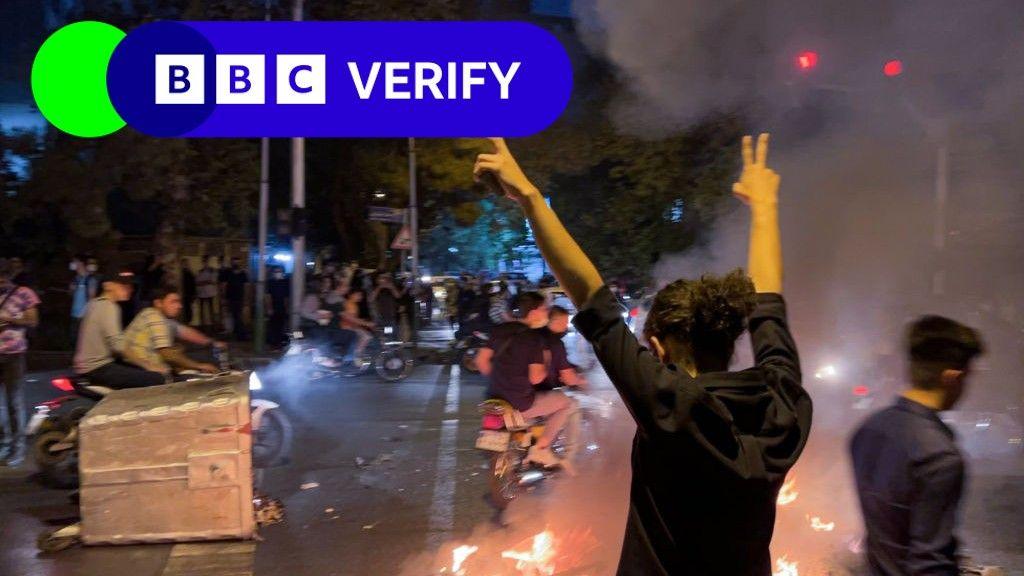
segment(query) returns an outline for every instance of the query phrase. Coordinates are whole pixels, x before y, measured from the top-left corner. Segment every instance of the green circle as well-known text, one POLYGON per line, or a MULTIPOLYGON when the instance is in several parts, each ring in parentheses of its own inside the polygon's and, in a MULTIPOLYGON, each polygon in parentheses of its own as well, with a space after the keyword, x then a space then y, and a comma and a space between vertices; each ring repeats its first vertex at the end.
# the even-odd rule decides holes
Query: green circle
POLYGON ((36 104, 43 116, 53 125, 64 132, 81 137, 96 137, 108 135, 120 129, 125 123, 112 104, 107 90, 106 75, 108 65, 114 50, 126 34, 114 26, 94 21, 83 21, 64 26, 53 33, 41 46, 33 62, 31 73, 31 87, 36 104))

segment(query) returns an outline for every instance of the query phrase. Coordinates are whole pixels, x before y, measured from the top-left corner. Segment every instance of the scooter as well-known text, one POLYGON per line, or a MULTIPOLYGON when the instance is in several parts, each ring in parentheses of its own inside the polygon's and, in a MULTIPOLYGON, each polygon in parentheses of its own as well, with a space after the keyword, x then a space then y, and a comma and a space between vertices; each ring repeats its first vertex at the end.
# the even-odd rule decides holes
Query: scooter
POLYGON ((394 327, 385 327, 374 332, 374 337, 359 356, 343 354, 324 350, 324 344, 308 339, 302 331, 294 332, 285 354, 286 357, 302 359, 311 380, 318 380, 329 376, 356 377, 367 373, 372 367, 382 379, 393 382, 402 380, 410 375, 415 365, 415 360, 408 344, 398 339, 394 333, 394 327))
MULTIPOLYGON (((65 489, 78 487, 78 424, 94 404, 113 391, 109 388, 93 385, 80 376, 62 376, 51 380, 51 385, 65 394, 36 406, 35 411, 26 428, 27 435, 32 438, 30 450, 43 482, 52 487, 65 489), (68 410, 61 410, 72 404, 76 404, 68 410)), ((294 433, 290 422, 276 403, 266 399, 250 398, 250 404, 253 435, 252 460, 254 468, 266 468, 282 464, 289 454, 294 433)), ((263 387, 257 372, 248 372, 250 392, 259 392, 263 387)), ((224 369, 227 365, 226 352, 215 352, 215 357, 224 369)), ((241 371, 226 370, 217 376, 228 374, 245 374, 241 371)), ((197 374, 187 374, 194 379, 209 377, 197 374)))
POLYGON ((479 405, 482 421, 475 447, 485 452, 489 459, 489 476, 488 481, 490 502, 499 510, 504 510, 526 488, 550 477, 562 469, 572 470, 572 465, 580 438, 580 420, 582 416, 578 408, 572 414, 566 428, 552 444, 551 448, 554 453, 562 458, 562 466, 552 469, 536 466, 526 460, 529 449, 544 432, 545 422, 543 418, 527 419, 507 402, 497 399, 489 399, 479 405))

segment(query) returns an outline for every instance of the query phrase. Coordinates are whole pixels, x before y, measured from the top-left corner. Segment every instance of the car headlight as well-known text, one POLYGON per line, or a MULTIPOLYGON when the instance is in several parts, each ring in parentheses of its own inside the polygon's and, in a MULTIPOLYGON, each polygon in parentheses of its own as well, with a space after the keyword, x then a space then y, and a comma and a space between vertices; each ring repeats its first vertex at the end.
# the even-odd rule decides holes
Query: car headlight
POLYGON ((249 378, 249 389, 252 391, 261 390, 263 387, 262 383, 259 377, 255 371, 251 371, 249 378))

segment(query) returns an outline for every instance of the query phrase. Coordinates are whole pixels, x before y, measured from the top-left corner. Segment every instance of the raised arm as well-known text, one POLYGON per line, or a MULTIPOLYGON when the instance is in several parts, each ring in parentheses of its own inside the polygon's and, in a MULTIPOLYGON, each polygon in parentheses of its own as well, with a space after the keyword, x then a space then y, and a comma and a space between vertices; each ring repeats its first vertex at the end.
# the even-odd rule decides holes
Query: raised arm
POLYGON ((501 192, 518 203, 529 221, 539 249, 562 287, 577 306, 587 302, 604 284, 597 270, 565 228, 555 213, 547 204, 537 188, 530 182, 521 169, 502 138, 489 138, 497 150, 494 154, 479 154, 473 171, 476 179, 500 187, 501 192))
POLYGON ((751 136, 744 136, 742 143, 743 169, 739 181, 733 185, 733 193, 750 207, 751 221, 748 272, 758 293, 782 293, 783 268, 778 216, 778 192, 780 176, 766 165, 768 150, 769 135, 764 133, 759 136, 755 150, 751 136))

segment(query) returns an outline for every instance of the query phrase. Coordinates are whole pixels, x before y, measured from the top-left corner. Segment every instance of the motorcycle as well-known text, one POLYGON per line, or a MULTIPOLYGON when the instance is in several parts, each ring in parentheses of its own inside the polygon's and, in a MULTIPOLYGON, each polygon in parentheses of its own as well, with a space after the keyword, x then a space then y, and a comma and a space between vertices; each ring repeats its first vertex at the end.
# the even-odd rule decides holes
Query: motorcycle
MULTIPOLYGON (((75 488, 78 484, 78 424, 94 404, 102 400, 113 389, 93 385, 80 376, 61 376, 51 380, 51 385, 65 394, 36 406, 25 432, 32 439, 30 451, 44 483, 55 488, 75 488)), ((283 464, 290 452, 293 435, 291 423, 276 403, 266 399, 250 398, 252 436, 252 460, 254 468, 265 468, 283 464)), ((227 370, 226 351, 213 354, 224 371, 215 376, 245 374, 241 371, 227 370)), ((256 372, 248 372, 250 393, 262 390, 262 383, 256 372)), ((182 375, 194 379, 209 377, 196 373, 182 375)))
POLYGON ((493 506, 503 511, 525 488, 548 478, 563 468, 571 468, 580 438, 580 420, 582 416, 578 409, 574 410, 566 427, 551 446, 552 451, 562 459, 563 466, 551 469, 536 466, 526 460, 529 449, 544 432, 545 422, 543 418, 526 419, 506 401, 491 398, 479 405, 482 421, 475 448, 482 450, 489 457, 489 496, 493 506))
POLYGON ((465 370, 471 373, 479 373, 479 369, 476 364, 476 357, 478 356, 480 349, 486 345, 489 339, 486 333, 479 331, 474 331, 469 334, 462 337, 454 341, 451 346, 450 364, 458 364, 465 370))
POLYGON ((374 337, 359 355, 341 353, 328 346, 306 339, 303 332, 294 332, 285 356, 300 357, 306 358, 310 369, 310 378, 315 380, 334 375, 350 378, 366 374, 372 367, 381 378, 393 382, 401 381, 410 375, 415 365, 415 360, 408 344, 397 339, 393 327, 387 326, 374 331, 374 337))

